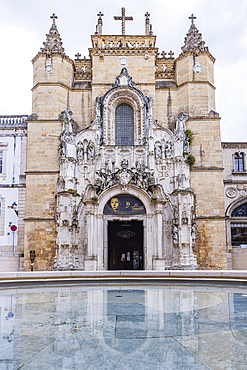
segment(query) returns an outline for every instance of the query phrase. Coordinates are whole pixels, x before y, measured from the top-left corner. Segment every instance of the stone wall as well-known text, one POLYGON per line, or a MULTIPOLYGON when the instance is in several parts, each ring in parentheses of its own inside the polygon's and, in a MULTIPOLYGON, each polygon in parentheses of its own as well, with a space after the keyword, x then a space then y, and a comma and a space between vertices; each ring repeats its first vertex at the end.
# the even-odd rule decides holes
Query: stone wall
POLYGON ((25 261, 24 263, 25 269, 30 269, 30 250, 35 250, 36 255, 35 259, 34 270, 46 270, 52 269, 55 250, 55 222, 54 218, 55 208, 55 195, 57 191, 57 181, 59 169, 58 152, 58 138, 62 129, 61 121, 30 121, 28 125, 27 165, 26 180, 26 201, 25 224, 25 245, 24 249, 25 255, 25 261))
POLYGON ((235 270, 247 270, 247 249, 245 248, 235 248, 233 247, 231 251, 232 261, 232 269, 235 270))

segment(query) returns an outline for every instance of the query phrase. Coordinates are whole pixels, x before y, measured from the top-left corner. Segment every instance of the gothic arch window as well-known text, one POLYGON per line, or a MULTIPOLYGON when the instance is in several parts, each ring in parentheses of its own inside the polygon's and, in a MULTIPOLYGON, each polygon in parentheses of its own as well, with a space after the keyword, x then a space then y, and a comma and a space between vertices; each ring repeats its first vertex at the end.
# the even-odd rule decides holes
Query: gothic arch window
POLYGON ((231 216, 232 217, 247 217, 247 203, 245 203, 240 206, 239 206, 232 211, 231 216))
POLYGON ((244 154, 242 153, 235 153, 234 156, 234 171, 237 172, 243 172, 244 170, 244 154))
POLYGON ((247 245, 247 203, 244 203, 233 210, 231 214, 231 240, 232 246, 234 246, 247 245), (238 218, 235 221, 234 218, 238 218))
POLYGON ((119 105, 118 105, 115 111, 115 145, 134 145, 134 113, 133 109, 130 104, 123 103, 119 105))

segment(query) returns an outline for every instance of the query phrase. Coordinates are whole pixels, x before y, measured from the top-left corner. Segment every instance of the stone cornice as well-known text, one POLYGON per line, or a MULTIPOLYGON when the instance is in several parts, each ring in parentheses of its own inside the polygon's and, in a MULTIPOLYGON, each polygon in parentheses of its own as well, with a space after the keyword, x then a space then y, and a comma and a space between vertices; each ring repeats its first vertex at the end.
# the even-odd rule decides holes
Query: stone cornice
MULTIPOLYGON (((156 81, 154 82, 141 82, 135 83, 137 84, 135 85, 138 89, 138 86, 144 85, 145 86, 156 86, 156 81)), ((102 82, 92 82, 92 86, 107 86, 112 87, 113 84, 112 83, 102 82)))
POLYGON ((230 148, 234 149, 243 148, 247 148, 247 142, 222 142, 221 144, 222 148, 230 148))
POLYGON ((225 169, 222 167, 217 167, 213 166, 209 167, 202 167, 204 166, 197 167, 193 166, 192 168, 191 166, 191 172, 206 172, 204 171, 211 172, 221 172, 225 169))
POLYGON ((98 49, 107 48, 112 48, 116 49, 121 47, 122 48, 134 48, 139 49, 143 48, 143 46, 147 48, 149 47, 154 48, 155 46, 156 40, 156 36, 148 35, 91 35, 92 47, 95 49, 100 48, 98 49), (121 46, 118 45, 121 43, 121 46))
POLYGON ((26 184, 0 184, 0 188, 26 188, 26 184))
POLYGON ((59 169, 58 171, 26 171, 25 174, 28 175, 47 175, 58 174, 60 173, 59 169))
POLYGON ((237 184, 242 184, 246 185, 246 180, 238 180, 226 179, 222 181, 224 182, 222 183, 227 184, 234 184, 239 185, 237 184))
POLYGON ((175 59, 175 62, 177 62, 184 58, 186 58, 188 56, 193 56, 195 54, 196 57, 200 55, 207 55, 212 62, 215 63, 216 60, 209 51, 200 51, 197 53, 196 53, 192 51, 188 51, 188 52, 183 53, 179 55, 179 57, 175 59))
MULTIPOLYGON (((70 91, 79 90, 89 90, 90 88, 85 86, 85 88, 79 88, 75 85, 72 87, 71 87, 59 82, 40 82, 36 84, 35 84, 31 90, 33 92, 37 87, 42 86, 59 86, 64 88, 70 91)), ((75 83, 78 83, 80 81, 75 81, 75 83)), ((81 81, 84 82, 89 82, 87 81, 81 81)))
POLYGON ((199 121, 204 120, 209 121, 216 120, 216 121, 221 119, 221 117, 217 117, 203 116, 196 116, 194 117, 189 117, 187 123, 190 121, 199 121))
POLYGON ((224 216, 196 216, 196 220, 211 220, 209 219, 214 220, 220 220, 225 221, 226 217, 224 216))
POLYGON ((215 90, 216 89, 213 84, 208 81, 199 80, 201 81, 196 80, 198 81, 187 81, 179 85, 178 88, 182 87, 188 84, 194 83, 195 84, 207 84, 212 88, 215 90))
MULTIPOLYGON (((57 57, 61 57, 59 58, 64 59, 70 63, 74 66, 74 61, 67 56, 63 55, 62 55, 58 52, 53 52, 52 54, 52 58, 57 57)), ((40 57, 44 57, 46 59, 47 57, 45 53, 39 52, 38 52, 35 57, 31 60, 32 64, 34 64, 39 58, 40 57)))
POLYGON ((33 221, 31 222, 36 221, 34 222, 39 221, 39 222, 42 221, 40 222, 49 221, 54 221, 55 223, 55 218, 43 218, 30 217, 22 219, 25 221, 33 221))
POLYGON ((114 54, 115 55, 128 55, 132 54, 135 55, 147 55, 147 54, 156 56, 158 53, 158 48, 143 48, 139 49, 135 48, 117 48, 107 49, 103 49, 97 48, 99 49, 91 49, 93 48, 89 49, 89 54, 91 58, 91 56, 104 55, 110 55, 114 54))

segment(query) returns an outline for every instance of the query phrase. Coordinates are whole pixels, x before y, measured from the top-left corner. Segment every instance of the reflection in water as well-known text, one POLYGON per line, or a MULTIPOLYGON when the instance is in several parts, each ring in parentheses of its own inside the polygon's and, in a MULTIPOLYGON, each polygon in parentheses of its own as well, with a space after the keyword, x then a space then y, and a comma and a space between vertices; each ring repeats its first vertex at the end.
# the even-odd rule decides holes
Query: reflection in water
POLYGON ((247 369, 247 290, 243 288, 189 287, 184 286, 144 287, 135 291, 128 287, 120 289, 89 288, 78 286, 67 288, 63 287, 9 290, 0 292, 1 325, 0 330, 0 370, 33 369, 177 369, 217 369, 220 362, 222 369, 247 369))

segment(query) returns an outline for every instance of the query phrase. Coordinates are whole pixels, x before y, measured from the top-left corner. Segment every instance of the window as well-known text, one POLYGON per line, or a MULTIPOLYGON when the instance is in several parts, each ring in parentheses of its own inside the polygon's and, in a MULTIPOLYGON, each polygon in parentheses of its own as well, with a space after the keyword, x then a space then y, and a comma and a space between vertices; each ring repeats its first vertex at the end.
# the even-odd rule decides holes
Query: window
POLYGON ((242 153, 235 153, 234 156, 234 168, 235 172, 243 172, 244 170, 244 154, 242 153))
POLYGON ((3 151, 0 151, 0 174, 3 173, 3 151))
POLYGON ((231 222, 231 240, 232 246, 234 246, 247 245, 247 225, 246 221, 247 213, 247 203, 245 203, 240 206, 239 206, 232 211, 231 216, 232 218, 237 217, 241 217, 242 219, 237 221, 237 220, 232 219, 231 222))
POLYGON ((232 211, 231 217, 247 217, 247 203, 245 203, 240 206, 236 208, 232 211))
POLYGON ((124 103, 119 105, 116 109, 115 114, 115 145, 134 145, 134 117, 133 108, 128 104, 124 103))
POLYGON ((3 236, 4 234, 5 218, 5 198, 2 197, 2 195, 0 195, 0 235, 3 236))

